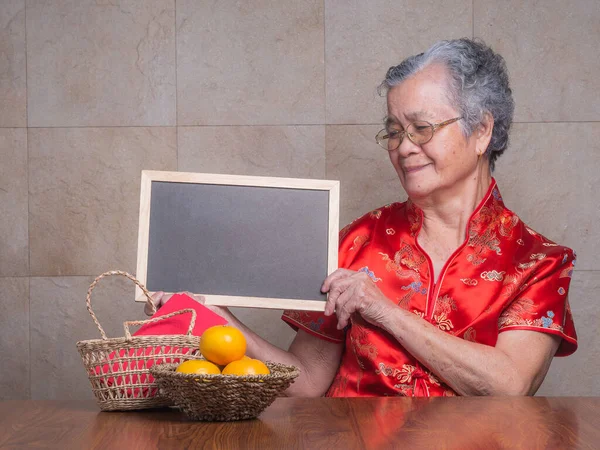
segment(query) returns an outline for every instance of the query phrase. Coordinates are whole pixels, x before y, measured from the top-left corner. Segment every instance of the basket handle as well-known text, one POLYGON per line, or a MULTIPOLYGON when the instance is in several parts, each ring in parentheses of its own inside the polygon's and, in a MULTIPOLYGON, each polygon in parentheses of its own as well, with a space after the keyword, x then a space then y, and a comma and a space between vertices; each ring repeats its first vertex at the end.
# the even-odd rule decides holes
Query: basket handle
POLYGON ((117 270, 108 271, 96 277, 89 287, 87 292, 86 301, 87 309, 99 331, 103 340, 107 340, 108 338, 91 307, 91 295, 93 290, 97 284, 102 278, 113 275, 118 275, 126 277, 135 283, 143 292, 147 298, 147 302, 150 306, 153 314, 156 313, 156 307, 148 290, 132 275, 126 272, 117 270))
POLYGON ((186 335, 190 336, 192 332, 195 325, 196 317, 196 310, 189 308, 172 312, 159 317, 154 318, 145 320, 137 321, 128 321, 124 322, 124 328, 126 340, 131 340, 132 338, 129 328, 130 325, 141 325, 155 323, 164 319, 167 319, 171 317, 185 313, 191 313, 192 317, 186 335))

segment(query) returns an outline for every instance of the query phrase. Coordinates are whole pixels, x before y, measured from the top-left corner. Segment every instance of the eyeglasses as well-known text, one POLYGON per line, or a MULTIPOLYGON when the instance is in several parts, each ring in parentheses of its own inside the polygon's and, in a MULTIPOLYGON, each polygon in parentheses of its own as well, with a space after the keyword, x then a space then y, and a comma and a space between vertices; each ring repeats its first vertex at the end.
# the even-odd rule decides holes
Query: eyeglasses
POLYGON ((383 128, 375 137, 377 144, 386 150, 391 151, 398 149, 403 140, 404 136, 408 136, 411 142, 417 145, 422 145, 430 141, 437 130, 442 128, 463 118, 458 117, 436 124, 432 124, 426 121, 416 121, 409 124, 405 130, 398 130, 383 128))

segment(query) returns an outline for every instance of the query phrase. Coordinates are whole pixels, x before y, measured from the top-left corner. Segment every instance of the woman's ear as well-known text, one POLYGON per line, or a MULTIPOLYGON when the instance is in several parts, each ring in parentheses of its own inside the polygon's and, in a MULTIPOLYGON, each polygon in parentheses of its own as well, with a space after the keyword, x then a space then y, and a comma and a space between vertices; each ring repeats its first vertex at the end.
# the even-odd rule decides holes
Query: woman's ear
POLYGON ((486 150, 490 142, 494 125, 494 118, 489 112, 485 112, 482 121, 478 126, 475 132, 477 139, 477 148, 486 150))

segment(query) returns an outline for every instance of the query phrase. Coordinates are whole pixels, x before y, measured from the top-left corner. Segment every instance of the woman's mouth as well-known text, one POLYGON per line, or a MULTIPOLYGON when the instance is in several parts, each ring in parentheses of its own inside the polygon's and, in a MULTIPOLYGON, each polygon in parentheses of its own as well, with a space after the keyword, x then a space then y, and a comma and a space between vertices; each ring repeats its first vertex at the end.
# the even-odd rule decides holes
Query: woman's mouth
POLYGON ((426 164, 422 165, 416 165, 408 167, 404 167, 403 169, 405 173, 409 174, 410 173, 414 173, 419 171, 428 166, 430 164, 426 164))

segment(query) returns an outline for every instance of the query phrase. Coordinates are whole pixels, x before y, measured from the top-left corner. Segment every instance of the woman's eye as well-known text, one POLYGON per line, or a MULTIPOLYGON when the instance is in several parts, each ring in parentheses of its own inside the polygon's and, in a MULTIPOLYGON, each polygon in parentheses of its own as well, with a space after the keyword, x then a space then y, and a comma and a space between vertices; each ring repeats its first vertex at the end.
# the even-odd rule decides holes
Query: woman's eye
POLYGON ((390 139, 394 139, 399 137, 400 132, 396 130, 391 130, 387 132, 390 139))

